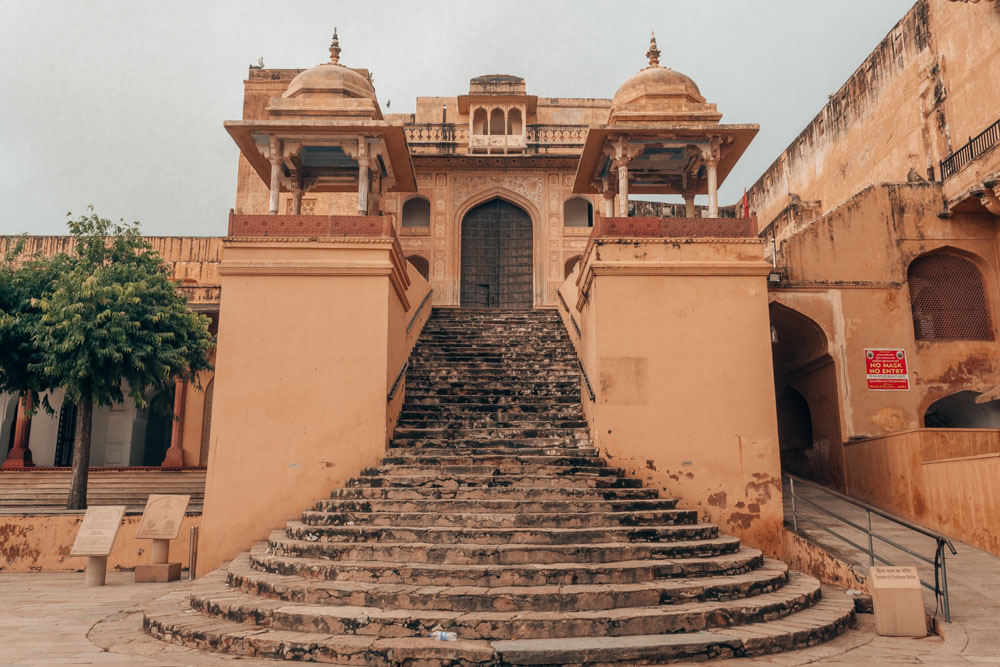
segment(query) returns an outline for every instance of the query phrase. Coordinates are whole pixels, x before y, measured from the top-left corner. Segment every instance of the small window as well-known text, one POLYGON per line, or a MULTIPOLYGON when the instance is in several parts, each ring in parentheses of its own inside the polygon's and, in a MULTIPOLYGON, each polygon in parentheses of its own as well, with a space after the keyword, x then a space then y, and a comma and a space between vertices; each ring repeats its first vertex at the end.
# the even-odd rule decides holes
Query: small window
POLYGON ((564 225, 570 227, 593 227, 593 205, 587 200, 579 197, 575 197, 568 200, 564 203, 564 225))
POLYGON ((935 341, 978 340, 993 340, 994 336, 981 273, 974 263, 967 259, 948 252, 937 252, 916 259, 910 264, 907 278, 916 340, 935 341))
POLYGON ((425 280, 429 280, 429 261, 421 255, 411 255, 406 258, 407 260, 425 280))
POLYGON ((402 211, 402 227, 406 228, 419 227, 429 227, 430 221, 430 202, 426 198, 420 197, 414 197, 409 199, 403 204, 402 211))

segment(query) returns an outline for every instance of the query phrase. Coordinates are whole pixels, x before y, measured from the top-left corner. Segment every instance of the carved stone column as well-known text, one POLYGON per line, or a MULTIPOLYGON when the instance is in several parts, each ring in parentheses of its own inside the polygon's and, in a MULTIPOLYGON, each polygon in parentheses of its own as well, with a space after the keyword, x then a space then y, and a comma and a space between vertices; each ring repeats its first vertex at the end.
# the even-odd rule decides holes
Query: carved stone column
POLYGON ((629 160, 625 158, 619 158, 618 163, 618 186, 617 213, 618 217, 628 217, 629 213, 628 202, 628 168, 629 160))
POLYGON ((362 216, 368 215, 369 181, 369 158, 368 143, 366 137, 360 137, 359 139, 357 160, 359 169, 358 176, 358 214, 362 216))
POLYGON ((682 194, 685 206, 685 218, 695 218, 695 192, 686 192, 682 194))
POLYGON ((30 396, 26 395, 19 399, 16 419, 14 441, 12 448, 8 452, 8 457, 1 467, 5 469, 14 469, 34 467, 32 456, 29 446, 29 441, 31 422, 31 417, 27 414, 32 405, 30 396))
POLYGON ((164 468, 180 468, 184 466, 182 445, 183 437, 185 404, 187 384, 185 380, 177 380, 175 387, 172 429, 170 446, 161 465, 164 468))
POLYGON ((301 206, 303 194, 303 189, 301 179, 296 179, 293 184, 292 197, 292 215, 301 215, 301 206))
POLYGON ((717 172, 718 158, 707 159, 705 165, 706 165, 708 186, 708 217, 713 218, 718 217, 718 187, 717 172))
POLYGON ((282 165, 281 146, 280 141, 273 135, 270 139, 269 161, 271 165, 270 184, 270 203, 269 210, 270 214, 274 215, 278 214, 280 188, 280 180, 282 169, 282 165))

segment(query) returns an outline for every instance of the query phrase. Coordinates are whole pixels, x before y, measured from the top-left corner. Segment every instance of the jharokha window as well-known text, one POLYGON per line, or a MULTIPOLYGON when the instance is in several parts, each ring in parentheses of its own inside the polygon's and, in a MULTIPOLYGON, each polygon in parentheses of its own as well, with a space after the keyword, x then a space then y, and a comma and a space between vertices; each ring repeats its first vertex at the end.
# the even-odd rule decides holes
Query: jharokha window
POLYGON ((916 339, 926 341, 993 340, 994 334, 981 273, 972 261, 948 252, 938 252, 915 259, 908 268, 908 283, 916 339))

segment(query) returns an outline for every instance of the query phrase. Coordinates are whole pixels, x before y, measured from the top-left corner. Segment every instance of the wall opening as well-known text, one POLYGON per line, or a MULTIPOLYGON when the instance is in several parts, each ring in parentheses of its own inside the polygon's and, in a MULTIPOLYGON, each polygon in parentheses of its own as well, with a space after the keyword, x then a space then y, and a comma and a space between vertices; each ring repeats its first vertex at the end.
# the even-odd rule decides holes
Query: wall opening
POLYGON ((502 109, 493 109, 490 114, 489 127, 489 135, 501 135, 505 134, 505 121, 504 114, 502 109))
POLYGON ((982 394, 978 392, 966 390, 958 392, 942 398, 930 405, 924 415, 924 426, 928 428, 1000 428, 1000 400, 994 400, 976 404, 976 399, 982 394))
POLYGON ((65 398, 59 412, 53 467, 71 467, 76 438, 77 404, 65 398))
POLYGON ((473 117, 473 122, 472 126, 473 134, 478 135, 483 135, 487 134, 487 114, 486 110, 482 108, 479 108, 475 110, 473 117))
POLYGON ((171 443, 173 424, 173 412, 175 385, 171 386, 162 390, 151 398, 149 403, 143 451, 142 464, 146 466, 160 466, 171 443))
POLYGON ((589 200, 579 197, 574 197, 567 200, 564 204, 564 226, 573 227, 593 227, 593 206, 589 200))
POLYGON ((429 261, 421 255, 411 255, 406 257, 407 260, 425 280, 429 280, 429 261))
POLYGON ((430 204, 429 200, 423 197, 417 196, 406 200, 403 205, 401 215, 401 225, 405 228, 412 228, 417 227, 428 228, 430 225, 430 204))
POLYGON ((212 411, 214 396, 214 376, 206 386, 205 392, 202 427, 199 460, 199 465, 207 467, 210 447, 210 438, 212 415, 212 411))
POLYGON ((17 412, 19 400, 18 396, 13 395, 8 397, 7 405, 0 423, 0 441, 5 445, 0 452, 0 463, 4 462, 13 446, 15 441, 17 412))
POLYGON ((577 255, 570 258, 565 262, 564 269, 564 279, 569 277, 572 272, 582 257, 581 255, 577 255))
POLYGON ((521 135, 523 126, 520 109, 515 108, 508 111, 507 134, 510 135, 521 135))
POLYGON ((835 363, 830 353, 826 334, 814 320, 791 308, 775 302, 769 305, 772 333, 772 356, 775 380, 775 395, 782 469, 843 490, 845 476, 840 417, 840 402, 835 363))
POLYGON ((925 341, 983 340, 994 340, 993 329, 981 273, 973 262, 956 254, 944 251, 937 251, 916 259, 909 265, 907 274, 914 328, 915 339, 925 341))

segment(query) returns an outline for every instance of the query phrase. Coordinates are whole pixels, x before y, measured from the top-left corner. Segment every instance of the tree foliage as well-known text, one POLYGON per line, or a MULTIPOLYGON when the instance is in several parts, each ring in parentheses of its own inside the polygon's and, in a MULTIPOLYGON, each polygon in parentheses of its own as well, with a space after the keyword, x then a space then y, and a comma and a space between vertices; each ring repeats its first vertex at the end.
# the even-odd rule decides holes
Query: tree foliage
POLYGON ((208 330, 209 319, 187 309, 185 299, 168 275, 168 267, 140 233, 138 223, 114 223, 91 212, 67 223, 76 243, 72 252, 48 258, 36 256, 17 263, 11 255, 0 267, 0 382, 4 390, 41 391, 59 386, 68 398, 79 406, 73 462, 73 482, 67 507, 75 509, 86 507, 86 485, 93 407, 120 404, 128 395, 140 409, 148 406, 147 397, 169 386, 179 378, 194 379, 199 371, 210 370, 209 357, 214 342, 208 330))

